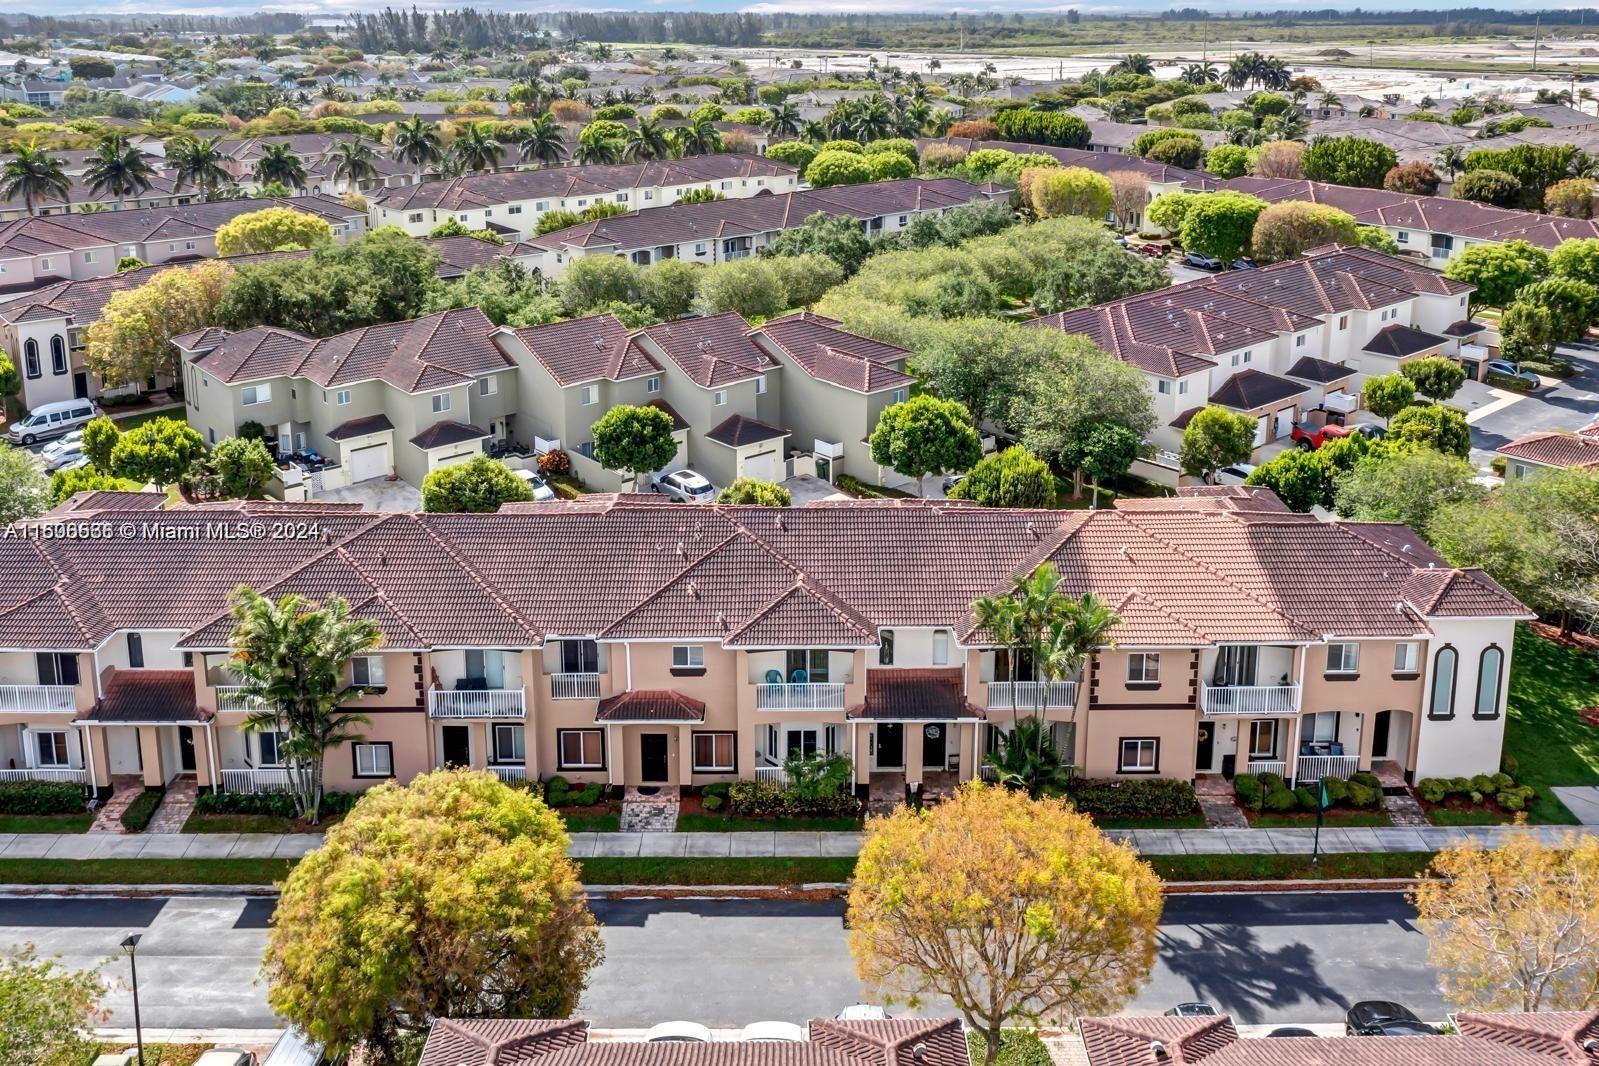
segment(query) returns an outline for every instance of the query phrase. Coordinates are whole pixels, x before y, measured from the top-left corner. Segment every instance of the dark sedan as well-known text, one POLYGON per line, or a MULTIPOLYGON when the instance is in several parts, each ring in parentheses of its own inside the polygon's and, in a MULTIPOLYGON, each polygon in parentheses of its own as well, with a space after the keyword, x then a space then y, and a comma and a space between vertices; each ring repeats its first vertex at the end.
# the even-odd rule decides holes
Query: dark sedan
POLYGON ((1346 1034, 1354 1036, 1397 1036, 1438 1035, 1438 1029, 1421 1021, 1411 1010, 1400 1004, 1387 1001, 1362 1001, 1353 1005, 1346 1013, 1346 1034))

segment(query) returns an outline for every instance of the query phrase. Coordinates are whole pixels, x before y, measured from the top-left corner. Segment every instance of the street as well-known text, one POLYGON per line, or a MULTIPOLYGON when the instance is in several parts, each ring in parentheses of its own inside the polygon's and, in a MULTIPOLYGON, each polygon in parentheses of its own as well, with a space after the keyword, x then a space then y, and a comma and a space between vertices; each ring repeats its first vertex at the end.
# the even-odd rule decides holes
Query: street
MULTIPOLYGON (((1471 462, 1474 467, 1486 468, 1498 447, 1525 434, 1543 430, 1576 430, 1599 418, 1599 353, 1563 347, 1558 356, 1575 364, 1579 369, 1577 374, 1552 386, 1494 407, 1485 414, 1473 416, 1472 410, 1480 405, 1461 402, 1468 389, 1449 402, 1466 409, 1471 424, 1472 446, 1471 462)), ((1491 403, 1488 387, 1469 383, 1473 396, 1479 396, 1491 403)))
MULTIPOLYGON (((1338 1021, 1348 1004, 1364 998, 1397 998, 1426 1018, 1441 1018, 1444 1008, 1425 960, 1426 940, 1412 923, 1413 911, 1398 893, 1288 893, 1168 897, 1159 935, 1157 971, 1131 1009, 1156 1013, 1182 1000, 1208 1000, 1246 1024, 1338 1021)), ((593 908, 604 928, 607 956, 584 998, 581 1014, 602 1028, 636 1028, 671 1019, 689 1019, 715 1027, 734 1027, 763 1018, 797 1021, 831 1014, 864 998, 851 966, 841 904, 759 900, 595 900, 593 908)), ((264 1028, 275 1024, 256 976, 272 901, 235 898, 122 899, 116 898, 0 898, 0 946, 30 944, 76 968, 106 963, 105 973, 126 980, 128 967, 117 946, 130 931, 143 933, 138 956, 142 1021, 152 1027, 264 1028)), ((124 986, 107 997, 115 1025, 131 1025, 131 998, 124 986)), ((941 1013, 934 1003, 922 1013, 941 1013)))

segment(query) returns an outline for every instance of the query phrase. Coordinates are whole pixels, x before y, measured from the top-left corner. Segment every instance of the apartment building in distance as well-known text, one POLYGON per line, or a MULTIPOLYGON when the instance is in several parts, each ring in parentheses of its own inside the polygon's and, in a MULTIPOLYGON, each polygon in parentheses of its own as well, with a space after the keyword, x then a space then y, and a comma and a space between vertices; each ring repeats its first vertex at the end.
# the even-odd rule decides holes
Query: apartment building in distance
POLYGON ((1324 521, 1288 510, 1266 490, 1204 488, 1094 511, 1003 510, 950 501, 853 501, 788 508, 685 506, 628 494, 509 506, 495 514, 370 513, 352 507, 242 503, 163 510, 159 493, 85 493, 1 544, 0 776, 76 780, 102 793, 127 774, 155 788, 188 774, 201 786, 248 789, 283 787, 278 735, 244 730, 248 706, 228 669, 229 595, 242 583, 270 595, 341 596, 383 630, 381 645, 351 665, 364 737, 329 754, 328 787, 351 790, 449 765, 487 767, 508 780, 556 775, 619 786, 781 778, 789 753, 834 752, 850 759, 857 786, 947 784, 975 777, 997 736, 1036 706, 1088 775, 1113 778, 1272 771, 1307 780, 1381 765, 1414 777, 1467 775, 1498 770, 1514 624, 1529 612, 1480 571, 1453 569, 1404 526, 1324 521), (1059 570, 1071 595, 1094 592, 1122 619, 1077 678, 1045 680, 974 625, 970 604, 1047 561, 1059 570), (45 536, 40 526, 98 520, 129 533, 112 540, 45 536), (245 519, 285 533, 244 540, 200 536, 204 524, 245 519))

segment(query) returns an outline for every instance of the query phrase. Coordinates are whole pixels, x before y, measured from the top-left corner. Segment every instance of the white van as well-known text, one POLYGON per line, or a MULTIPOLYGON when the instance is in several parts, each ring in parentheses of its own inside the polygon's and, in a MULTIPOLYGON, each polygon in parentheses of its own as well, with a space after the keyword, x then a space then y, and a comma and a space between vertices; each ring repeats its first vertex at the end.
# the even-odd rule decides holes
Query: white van
POLYGON ((8 433, 8 438, 12 444, 31 445, 40 440, 57 437, 73 430, 80 429, 101 413, 91 400, 78 399, 45 404, 34 409, 24 418, 12 424, 8 433))

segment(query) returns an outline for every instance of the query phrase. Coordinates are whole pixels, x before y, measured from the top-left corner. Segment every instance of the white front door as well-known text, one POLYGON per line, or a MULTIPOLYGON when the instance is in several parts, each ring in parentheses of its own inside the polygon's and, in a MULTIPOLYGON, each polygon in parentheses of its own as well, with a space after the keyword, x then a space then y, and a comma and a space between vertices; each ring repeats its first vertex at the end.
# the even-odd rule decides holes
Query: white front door
POLYGON ((350 453, 351 482, 356 483, 380 477, 386 477, 390 468, 388 444, 378 444, 355 450, 350 453))

